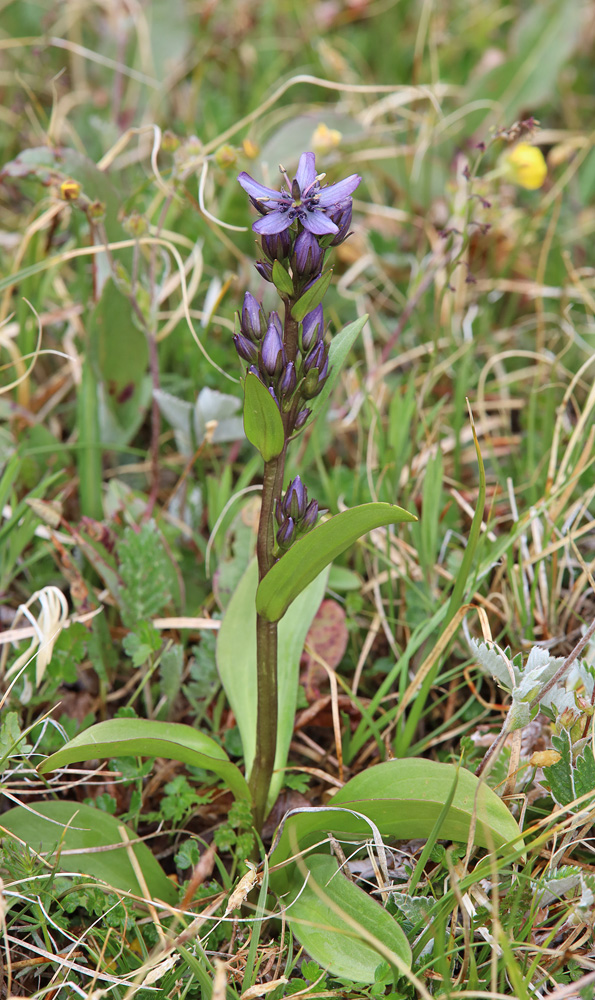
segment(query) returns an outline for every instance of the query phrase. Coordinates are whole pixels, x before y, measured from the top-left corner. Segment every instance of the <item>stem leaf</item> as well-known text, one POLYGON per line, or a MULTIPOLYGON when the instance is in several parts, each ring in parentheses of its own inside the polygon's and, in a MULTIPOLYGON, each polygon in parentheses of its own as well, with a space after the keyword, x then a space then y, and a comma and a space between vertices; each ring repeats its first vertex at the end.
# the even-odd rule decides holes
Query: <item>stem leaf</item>
POLYGON ((291 313, 292 317, 300 323, 307 314, 318 306, 322 300, 329 286, 332 275, 332 269, 329 269, 318 278, 304 293, 293 306, 291 313))
POLYGON ((418 520, 415 516, 395 505, 377 502, 362 505, 342 512, 320 524, 293 545, 269 571, 260 583, 256 598, 257 613, 272 622, 280 620, 292 602, 321 571, 360 537, 375 528, 397 523, 418 520))
POLYGON ((284 448, 285 438, 282 418, 278 407, 268 390, 254 373, 248 371, 244 385, 244 427, 247 438, 258 450, 265 462, 280 455, 284 448))
POLYGON ((288 273, 279 260, 276 259, 273 264, 272 273, 273 283, 282 296, 292 296, 294 292, 293 283, 288 273))

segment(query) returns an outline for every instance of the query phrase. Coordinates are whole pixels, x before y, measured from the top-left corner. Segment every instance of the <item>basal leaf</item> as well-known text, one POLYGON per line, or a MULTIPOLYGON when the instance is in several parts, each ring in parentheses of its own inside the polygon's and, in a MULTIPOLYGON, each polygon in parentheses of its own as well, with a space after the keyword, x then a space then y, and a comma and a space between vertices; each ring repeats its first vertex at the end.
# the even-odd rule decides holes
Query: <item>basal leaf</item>
POLYGON ((146 843, 138 843, 138 836, 132 828, 124 827, 132 846, 127 848, 120 829, 123 825, 118 819, 100 810, 77 802, 49 801, 34 804, 26 810, 22 805, 10 810, 2 816, 2 826, 37 852, 48 855, 51 864, 53 850, 59 849, 59 865, 64 870, 78 872, 98 878, 117 889, 129 891, 144 896, 129 856, 128 850, 133 850, 152 898, 175 905, 177 892, 146 843), (113 844, 113 849, 104 850, 113 844))
MULTIPOLYGON (((255 752, 257 691, 256 668, 256 619, 255 600, 258 583, 257 563, 255 559, 243 575, 228 605, 217 639, 217 666, 228 700, 235 715, 242 739, 247 774, 250 774, 255 752)), ((283 785, 283 773, 292 736, 297 697, 299 665, 306 635, 324 595, 327 573, 323 572, 298 597, 278 627, 278 726, 276 759, 269 800, 271 805, 283 785)))
POLYGON ((305 873, 297 865, 293 867, 286 916, 291 929, 308 954, 321 966, 336 976, 361 983, 374 983, 377 967, 383 962, 392 962, 400 971, 411 966, 411 951, 406 937, 394 917, 368 894, 346 878, 339 870, 336 860, 328 855, 316 854, 305 858, 305 864, 310 874, 304 888, 305 873))
POLYGON ((407 521, 415 521, 416 517, 396 505, 384 503, 368 503, 340 513, 320 524, 305 536, 293 544, 287 553, 283 555, 262 580, 258 588, 256 602, 258 613, 270 621, 280 620, 292 602, 319 573, 360 537, 375 528, 407 521))
POLYGON ((225 751, 211 738, 189 726, 181 724, 130 718, 121 718, 99 723, 79 734, 58 751, 45 760, 37 769, 44 774, 70 763, 127 755, 165 758, 178 761, 215 772, 226 783, 236 798, 251 798, 245 779, 237 767, 229 759, 225 751))
POLYGON ((244 385, 244 427, 247 439, 258 449, 265 462, 279 455, 283 450, 285 439, 282 418, 277 405, 265 386, 254 373, 248 371, 244 385))
MULTIPOLYGON (((369 824, 345 810, 353 810, 373 821, 382 836, 398 839, 429 837, 452 788, 457 769, 452 765, 419 758, 404 758, 390 761, 371 767, 357 775, 333 796, 328 812, 321 810, 297 813, 287 819, 278 844, 271 857, 271 864, 279 864, 292 854, 292 838, 303 848, 313 846, 328 829, 339 839, 369 838, 369 824)), ((470 771, 460 767, 457 785, 450 808, 441 825, 439 836, 466 843, 474 818, 476 822, 473 839, 477 846, 499 848, 509 841, 516 840, 516 846, 523 846, 519 828, 503 801, 470 771)), ((282 869, 274 878, 283 879, 282 869)))

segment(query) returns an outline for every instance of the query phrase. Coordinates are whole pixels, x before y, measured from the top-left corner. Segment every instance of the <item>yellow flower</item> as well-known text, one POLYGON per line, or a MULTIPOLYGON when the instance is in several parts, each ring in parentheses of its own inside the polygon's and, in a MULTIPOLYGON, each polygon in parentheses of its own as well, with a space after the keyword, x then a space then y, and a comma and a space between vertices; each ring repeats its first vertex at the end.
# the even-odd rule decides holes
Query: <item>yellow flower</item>
POLYGON ((528 190, 536 190, 542 186, 547 176, 547 166, 543 155, 540 149, 527 143, 519 143, 511 149, 503 154, 502 159, 505 174, 511 181, 528 190))
POLYGON ((311 138, 312 149, 316 155, 323 155, 329 152, 340 144, 342 136, 340 131, 333 129, 329 129, 326 124, 320 123, 314 131, 311 138))
POLYGON ((73 180, 69 179, 62 182, 60 186, 60 197, 65 201, 73 201, 79 198, 81 191, 81 185, 73 180))

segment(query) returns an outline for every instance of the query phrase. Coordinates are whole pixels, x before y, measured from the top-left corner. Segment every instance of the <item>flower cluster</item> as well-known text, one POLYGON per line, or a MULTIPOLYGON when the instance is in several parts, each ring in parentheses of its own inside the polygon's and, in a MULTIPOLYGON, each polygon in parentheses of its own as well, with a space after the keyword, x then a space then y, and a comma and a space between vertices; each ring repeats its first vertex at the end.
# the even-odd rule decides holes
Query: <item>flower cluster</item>
POLYGON ((237 180, 248 194, 253 205, 262 216, 253 225, 253 230, 260 235, 264 259, 256 263, 257 270, 266 280, 271 281, 274 260, 290 263, 294 283, 299 286, 321 274, 326 248, 339 246, 348 237, 352 216, 352 204, 351 195, 362 179, 355 174, 333 185, 320 185, 325 176, 316 174, 314 153, 308 152, 301 155, 295 178, 291 181, 282 169, 287 186, 278 191, 258 183, 245 172, 240 173, 237 180))
MULTIPOLYGON (((301 155, 295 178, 291 182, 283 170, 287 186, 279 192, 260 184, 243 171, 237 178, 261 216, 252 227, 260 236, 264 259, 257 262, 256 267, 261 276, 277 285, 288 309, 321 277, 326 250, 343 242, 348 237, 352 216, 351 195, 362 179, 355 174, 335 184, 322 186, 323 175, 316 174, 314 153, 308 152, 301 155), (275 262, 281 270, 275 277, 275 262)), ((321 303, 309 312, 300 324, 289 349, 286 332, 277 311, 267 313, 251 293, 247 292, 234 341, 238 355, 267 387, 286 418, 286 430, 289 435, 304 425, 311 411, 302 405, 319 394, 329 375, 328 348, 324 341, 324 317, 321 303)))
POLYGON ((282 500, 277 502, 275 510, 275 517, 279 526, 276 536, 277 544, 280 552, 286 551, 296 539, 305 534, 314 527, 319 513, 318 501, 314 500, 308 502, 307 491, 298 474, 289 484, 282 500))
POLYGON ((320 393, 329 375, 328 348, 324 341, 324 321, 322 305, 308 313, 299 325, 298 348, 294 360, 288 360, 281 320, 276 311, 271 311, 267 317, 261 305, 250 292, 246 292, 238 331, 233 337, 236 350, 241 359, 248 363, 248 370, 257 376, 267 387, 282 413, 292 416, 288 429, 290 433, 303 427, 310 413, 310 409, 302 407, 302 402, 310 400, 320 393))

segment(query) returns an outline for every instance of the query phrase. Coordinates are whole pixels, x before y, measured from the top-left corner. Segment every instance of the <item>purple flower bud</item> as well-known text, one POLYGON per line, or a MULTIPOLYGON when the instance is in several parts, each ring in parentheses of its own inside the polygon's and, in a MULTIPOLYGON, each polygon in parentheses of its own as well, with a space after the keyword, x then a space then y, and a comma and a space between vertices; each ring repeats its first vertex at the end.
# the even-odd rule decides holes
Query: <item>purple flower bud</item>
POLYGON ((242 334, 235 334, 233 339, 237 352, 240 358, 252 364, 258 360, 258 351, 255 345, 242 334))
POLYGON ((308 407, 300 411, 297 416, 294 425, 294 429, 297 430, 301 429, 305 424, 312 411, 308 407))
POLYGON ((290 516, 296 521, 303 517, 306 511, 307 499, 307 491, 298 475, 290 482, 282 502, 282 507, 285 515, 290 516))
POLYGON ((274 309, 269 315, 269 322, 274 324, 281 338, 283 337, 283 325, 281 320, 277 312, 274 309))
POLYGON ((263 235, 261 238, 261 244, 263 252, 270 261, 286 259, 290 254, 292 246, 292 240, 288 229, 271 235, 263 235))
POLYGON ((241 331, 244 337, 257 342, 261 339, 266 329, 266 318, 262 306, 248 290, 245 294, 242 310, 241 323, 241 331))
POLYGON ((281 371, 286 362, 285 353, 282 340, 276 325, 271 315, 266 333, 261 344, 260 357, 263 366, 266 372, 271 376, 278 375, 281 371))
POLYGON ((259 274, 268 282, 272 282, 272 264, 267 261, 256 261, 254 266, 259 274))
POLYGON ((315 525, 319 511, 319 505, 317 500, 312 500, 307 506, 300 524, 300 529, 304 532, 308 531, 315 525))
POLYGON ((318 341, 310 353, 305 359, 303 367, 305 373, 307 373, 314 368, 321 368, 324 362, 326 355, 326 346, 323 341, 318 341))
POLYGON ((261 373, 258 368, 254 365, 250 365, 248 369, 248 373, 254 374, 259 380, 265 384, 261 373))
POLYGON ((319 275, 324 259, 324 251, 320 248, 317 238, 305 228, 296 238, 291 264, 295 276, 304 279, 319 275))
POLYGON ((292 395, 296 387, 297 380, 294 362, 289 361, 284 370, 278 385, 279 393, 282 399, 292 395))
POLYGON ((279 401, 275 392, 272 386, 268 386, 268 390, 275 403, 280 410, 279 401))
POLYGON ((282 504, 279 500, 275 500, 275 517, 278 525, 281 526, 283 523, 285 516, 283 510, 282 504))
POLYGON ((287 518, 279 529, 276 536, 279 547, 283 550, 285 550, 289 548, 293 541, 295 536, 295 523, 292 517, 287 518))
POLYGON ((343 243, 349 234, 349 229, 352 219, 352 202, 350 198, 346 203, 337 207, 330 217, 333 222, 337 225, 339 230, 329 245, 335 247, 343 243))
POLYGON ((308 313, 304 318, 302 325, 302 344, 304 352, 308 352, 313 344, 316 340, 322 340, 324 323, 322 303, 317 308, 308 313))

